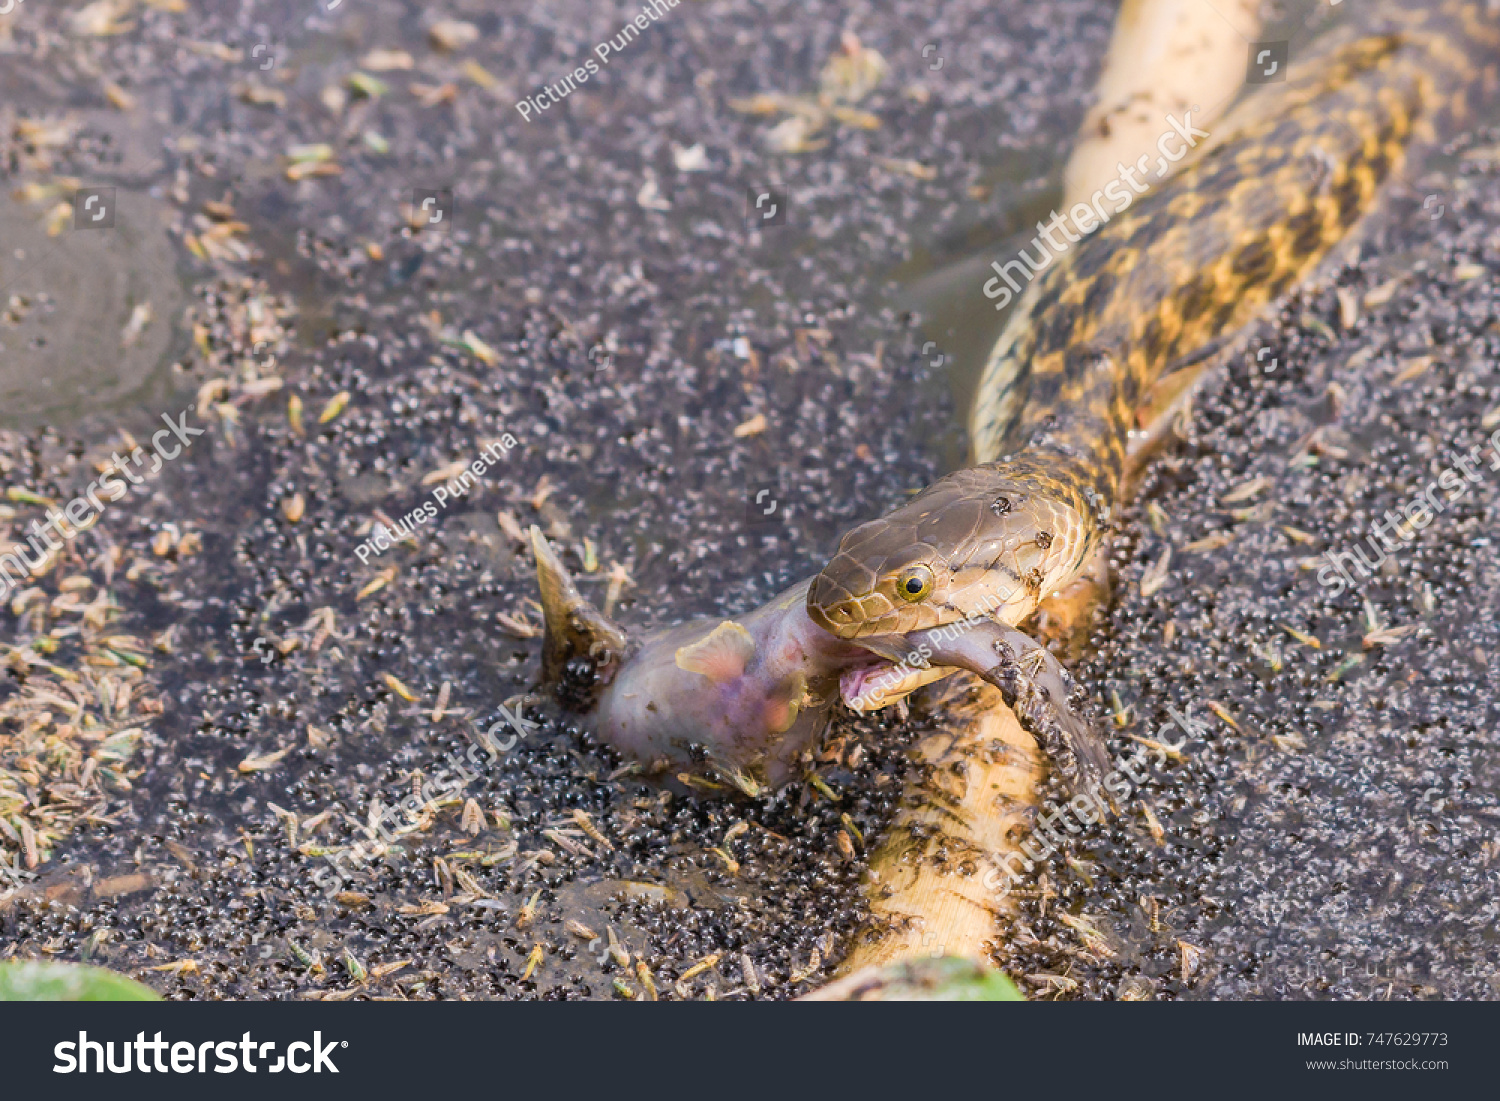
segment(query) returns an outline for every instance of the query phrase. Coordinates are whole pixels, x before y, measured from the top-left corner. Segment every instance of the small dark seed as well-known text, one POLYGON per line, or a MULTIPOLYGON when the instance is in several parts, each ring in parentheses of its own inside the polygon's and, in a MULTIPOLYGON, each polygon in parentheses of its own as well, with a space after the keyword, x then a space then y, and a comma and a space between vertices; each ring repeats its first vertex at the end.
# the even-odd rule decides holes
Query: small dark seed
POLYGON ((1039 532, 1035 540, 1037 545, 1041 548, 1046 549, 1051 546, 1053 539, 1052 533, 1044 532, 1039 532))
POLYGON ((1001 496, 995 499, 990 506, 992 511, 997 515, 1004 515, 1011 511, 1012 506, 1010 500, 1006 497, 1001 496))

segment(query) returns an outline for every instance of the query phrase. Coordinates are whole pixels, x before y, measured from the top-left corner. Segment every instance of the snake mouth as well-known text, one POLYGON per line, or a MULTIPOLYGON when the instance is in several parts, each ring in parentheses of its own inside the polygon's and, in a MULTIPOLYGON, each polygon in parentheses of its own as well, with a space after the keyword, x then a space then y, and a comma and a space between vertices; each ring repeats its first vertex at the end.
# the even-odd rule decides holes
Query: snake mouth
POLYGON ((880 635, 859 640, 859 645, 868 651, 868 658, 841 672, 839 680, 839 694, 846 706, 857 712, 867 712, 881 709, 896 702, 922 687, 957 672, 956 667, 933 664, 923 655, 919 639, 902 635, 880 635))
POLYGON ((883 660, 877 660, 870 664, 846 671, 841 675, 839 684, 841 700, 852 710, 862 713, 881 709, 894 703, 927 684, 950 674, 955 670, 932 666, 922 669, 883 660))

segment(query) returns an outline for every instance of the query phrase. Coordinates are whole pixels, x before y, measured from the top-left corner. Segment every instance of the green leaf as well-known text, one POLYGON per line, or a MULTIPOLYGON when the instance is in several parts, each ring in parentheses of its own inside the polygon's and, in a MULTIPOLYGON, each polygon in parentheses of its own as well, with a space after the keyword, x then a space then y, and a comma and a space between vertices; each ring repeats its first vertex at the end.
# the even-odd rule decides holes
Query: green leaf
POLYGON ((148 987, 134 980, 104 968, 68 963, 28 961, 0 962, 0 1001, 159 1001, 159 995, 148 987))
POLYGON ((389 91, 389 85, 380 79, 362 72, 356 71, 348 76, 348 84, 358 94, 371 99, 378 98, 389 91))
POLYGON ((319 163, 332 160, 335 154, 332 146, 326 143, 293 145, 287 149, 287 157, 294 163, 319 163))
POLYGON ((1006 975, 955 955, 935 958, 912 960, 881 967, 870 967, 828 985, 808 996, 806 1000, 833 1000, 856 1001, 883 1000, 986 1001, 1025 1001, 1024 997, 1006 975))

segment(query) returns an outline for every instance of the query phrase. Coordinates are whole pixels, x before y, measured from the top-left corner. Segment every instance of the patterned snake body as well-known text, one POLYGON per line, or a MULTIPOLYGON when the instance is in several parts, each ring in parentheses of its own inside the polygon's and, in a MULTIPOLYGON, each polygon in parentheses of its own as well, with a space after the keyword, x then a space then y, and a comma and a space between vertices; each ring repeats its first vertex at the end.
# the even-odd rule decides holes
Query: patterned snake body
POLYGON ((1220 121, 1195 161, 1040 270, 987 362, 970 423, 976 465, 949 475, 886 516, 852 529, 807 592, 811 620, 838 637, 869 643, 962 622, 985 625, 998 665, 980 671, 996 682, 1071 781, 1088 783, 1103 750, 1058 696, 1068 690, 1054 659, 1015 629, 1049 596, 1079 577, 1098 549, 1121 502, 1132 428, 1152 385, 1171 368, 1239 329, 1308 273, 1372 206, 1382 185, 1413 155, 1464 123, 1495 88, 1500 25, 1484 0, 1396 0, 1360 6, 1295 61, 1287 81, 1247 96, 1220 121))

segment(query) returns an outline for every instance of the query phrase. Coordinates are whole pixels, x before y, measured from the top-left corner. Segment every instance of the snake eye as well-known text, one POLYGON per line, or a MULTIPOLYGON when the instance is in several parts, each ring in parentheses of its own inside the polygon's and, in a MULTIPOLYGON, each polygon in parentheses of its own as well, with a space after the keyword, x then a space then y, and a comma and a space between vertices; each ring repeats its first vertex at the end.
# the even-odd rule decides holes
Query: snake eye
POLYGON ((902 599, 910 603, 920 602, 930 594, 933 586, 933 574, 926 566, 915 566, 902 571, 897 580, 896 591, 902 599))

